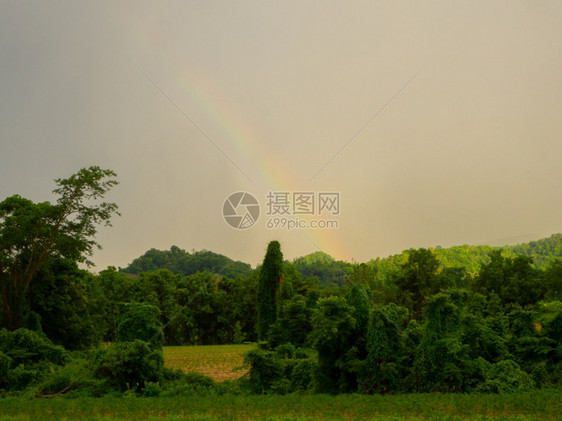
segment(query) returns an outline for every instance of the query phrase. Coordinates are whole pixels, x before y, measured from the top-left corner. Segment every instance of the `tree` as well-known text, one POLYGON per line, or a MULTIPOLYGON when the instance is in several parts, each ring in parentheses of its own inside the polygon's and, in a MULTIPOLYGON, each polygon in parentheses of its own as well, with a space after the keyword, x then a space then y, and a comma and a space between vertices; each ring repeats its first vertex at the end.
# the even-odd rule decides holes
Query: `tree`
POLYGON ((480 273, 475 279, 473 283, 473 289, 486 295, 493 293, 498 295, 503 304, 518 304, 522 306, 535 304, 545 295, 545 288, 541 281, 540 272, 533 267, 533 259, 525 256, 503 257, 501 250, 497 250, 490 253, 490 262, 482 266, 480 273))
POLYGON ((543 279, 545 291, 545 298, 551 300, 555 300, 562 301, 562 260, 554 260, 546 269, 543 275, 543 279))
POLYGON ((114 342, 119 314, 119 308, 125 303, 133 301, 132 297, 138 290, 135 279, 117 271, 114 266, 109 266, 108 268, 100 272, 95 281, 101 291, 97 298, 103 310, 102 312, 103 322, 105 326, 104 341, 109 342, 114 342))
POLYGON ((288 343, 292 344, 297 347, 301 347, 305 346, 307 337, 312 328, 311 322, 312 314, 312 310, 307 307, 306 299, 301 295, 296 295, 281 305, 277 320, 270 330, 268 338, 272 347, 288 343))
POLYGON ((347 301, 354 309, 353 316, 356 320, 356 324, 353 336, 355 337, 355 346, 357 349, 357 357, 360 359, 365 359, 367 352, 366 343, 369 320, 369 314, 371 309, 370 290, 364 284, 354 283, 351 287, 347 294, 347 301))
POLYGON ((103 316, 105 308, 102 296, 92 275, 85 270, 79 269, 75 261, 69 259, 49 258, 45 263, 34 279, 34 283, 30 289, 30 294, 28 298, 30 311, 26 317, 25 323, 28 329, 31 328, 30 316, 37 314, 40 321, 40 328, 52 342, 58 345, 62 345, 67 349, 84 349, 97 344, 102 340, 106 328, 103 316))
POLYGON ((311 334, 311 341, 318 354, 318 368, 316 374, 316 388, 319 393, 328 393, 351 392, 355 385, 350 384, 357 373, 350 372, 349 360, 355 357, 353 347, 355 340, 354 336, 356 325, 356 320, 353 316, 355 309, 348 304, 344 297, 329 297, 320 300, 318 308, 314 313, 312 321, 313 327, 311 334))
POLYGON ((392 303, 381 308, 375 308, 370 311, 366 344, 368 354, 360 378, 360 386, 363 391, 370 393, 384 393, 399 390, 402 376, 401 363, 405 353, 404 346, 404 339, 399 331, 407 318, 407 310, 392 303))
POLYGON ((29 292, 38 272, 49 258, 65 258, 88 264, 92 264, 88 259, 92 254, 95 247, 101 248, 94 239, 97 225, 103 223, 110 226, 111 215, 118 214, 116 204, 108 202, 97 203, 111 188, 118 184, 115 173, 110 170, 104 170, 94 166, 81 170, 68 178, 55 180, 57 187, 53 192, 59 196, 55 205, 48 202, 35 203, 18 195, 11 196, 0 203, 0 283, 2 307, 2 325, 12 330, 19 328, 24 324, 24 316, 27 311, 29 292))
POLYGON ((266 340, 271 325, 276 322, 278 309, 277 308, 276 296, 281 284, 283 277, 283 256, 280 247, 279 241, 273 241, 269 243, 265 257, 260 271, 257 294, 258 324, 258 338, 261 340, 266 340))
POLYGON ((123 342, 132 342, 136 340, 140 340, 146 342, 150 348, 157 349, 161 349, 163 340, 162 326, 158 319, 160 311, 158 307, 145 303, 131 303, 124 305, 120 315, 116 332, 116 343, 123 342))
POLYGON ((395 279, 395 283, 400 288, 401 299, 402 303, 412 310, 414 319, 418 319, 421 315, 423 305, 426 298, 438 292, 443 285, 444 280, 438 275, 439 266, 439 262, 431 250, 421 248, 416 250, 412 248, 409 252, 408 261, 401 266, 401 271, 395 279))

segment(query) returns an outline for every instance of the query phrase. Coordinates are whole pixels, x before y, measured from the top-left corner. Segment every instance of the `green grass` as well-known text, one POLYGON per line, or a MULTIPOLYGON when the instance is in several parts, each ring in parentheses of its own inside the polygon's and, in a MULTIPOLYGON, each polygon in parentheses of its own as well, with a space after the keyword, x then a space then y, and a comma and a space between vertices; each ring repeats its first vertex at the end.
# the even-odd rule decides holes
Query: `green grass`
POLYGON ((0 399, 0 421, 53 420, 75 419, 86 420, 178 420, 182 419, 203 420, 313 420, 321 419, 334 420, 502 420, 551 420, 562 419, 562 402, 558 391, 535 391, 535 392, 507 395, 418 394, 390 396, 342 395, 337 396, 317 395, 257 396, 232 395, 214 396, 187 396, 151 398, 120 397, 88 398, 36 399, 10 398, 0 399))
POLYGON ((206 375, 212 378, 216 381, 233 380, 238 378, 245 374, 248 370, 242 368, 244 354, 254 348, 256 345, 215 345, 213 346, 172 346, 163 348, 165 366, 172 368, 178 368, 186 372, 198 372, 206 375))

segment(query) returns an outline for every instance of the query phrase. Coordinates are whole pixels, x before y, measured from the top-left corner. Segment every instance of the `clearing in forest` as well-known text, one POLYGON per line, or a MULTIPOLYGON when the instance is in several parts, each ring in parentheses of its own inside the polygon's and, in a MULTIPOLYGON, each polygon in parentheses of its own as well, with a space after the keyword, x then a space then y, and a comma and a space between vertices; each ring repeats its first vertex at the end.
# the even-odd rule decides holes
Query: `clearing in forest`
POLYGON ((212 377, 215 381, 234 380, 244 375, 248 371, 243 366, 244 354, 257 346, 253 344, 245 344, 243 345, 213 345, 191 346, 169 346, 163 348, 165 366, 171 368, 183 370, 185 372, 197 372, 212 377))

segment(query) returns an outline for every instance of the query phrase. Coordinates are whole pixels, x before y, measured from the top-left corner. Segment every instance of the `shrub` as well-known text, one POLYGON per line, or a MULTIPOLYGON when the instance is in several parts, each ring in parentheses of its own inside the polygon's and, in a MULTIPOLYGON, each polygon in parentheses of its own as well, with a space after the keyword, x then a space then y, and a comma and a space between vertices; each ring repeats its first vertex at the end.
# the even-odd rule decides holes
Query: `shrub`
POLYGON ((250 377, 250 386, 252 393, 265 393, 271 390, 273 384, 281 378, 284 370, 284 366, 277 357, 276 359, 274 352, 257 349, 248 352, 245 356, 244 363, 250 366, 249 379, 250 377))
POLYGON ((303 391, 312 390, 314 374, 317 370, 317 366, 316 362, 311 359, 304 359, 297 362, 294 366, 291 373, 291 383, 293 390, 303 391))
POLYGON ((0 352, 0 384, 2 383, 2 379, 6 376, 10 368, 12 361, 12 359, 1 351, 0 352))
POLYGON ((25 329, 18 329, 14 331, 8 331, 3 328, 0 332, 0 351, 12 358, 14 364, 31 364, 40 362, 46 360, 53 363, 58 364, 62 362, 64 354, 64 348, 55 345, 41 333, 25 329))
POLYGON ((20 364, 12 369, 7 373, 6 379, 5 386, 7 390, 15 391, 22 390, 29 386, 32 383, 38 380, 43 376, 41 370, 35 369, 26 369, 24 365, 20 364))
MULTIPOLYGON (((192 372, 186 374, 180 371, 174 371, 174 378, 167 382, 164 387, 163 396, 174 396, 186 394, 194 394, 192 393, 205 394, 209 392, 214 393, 220 384, 215 383, 213 379, 200 373, 192 372)), ((222 386, 223 393, 227 389, 222 386)))
POLYGON ((5 388, 13 391, 22 390, 43 377, 43 373, 49 368, 62 363, 64 356, 64 350, 62 347, 53 345, 43 334, 25 329, 20 329, 13 331, 8 331, 3 328, 0 332, 0 388, 5 388))
POLYGON ((290 343, 286 343, 278 346, 274 349, 278 357, 283 358, 291 358, 295 357, 296 349, 294 345, 290 343))
POLYGON ((155 382, 159 381, 162 375, 163 359, 162 352, 157 350, 151 349, 147 343, 141 340, 137 340, 130 342, 119 342, 114 344, 106 351, 100 352, 95 370, 96 377, 108 380, 110 385, 122 391, 130 389, 136 391, 142 390, 145 386, 147 382, 155 382))
POLYGON ((478 387, 478 391, 490 393, 511 393, 515 392, 528 391, 534 389, 534 382, 528 374, 520 369, 518 365, 513 360, 503 360, 491 366, 486 376, 485 382, 478 387))
POLYGON ((271 387, 271 391, 276 394, 280 395, 284 395, 292 392, 292 385, 290 380, 284 377, 281 378, 272 383, 271 387))
POLYGON ((73 358, 63 366, 53 369, 53 373, 45 377, 38 387, 42 395, 52 395, 63 394, 69 392, 77 393, 78 392, 93 396, 100 396, 104 394, 107 388, 105 380, 93 378, 91 363, 87 359, 81 358, 73 358))
POLYGON ((146 382, 142 392, 143 392, 143 396, 148 397, 154 397, 159 396, 162 391, 162 389, 160 386, 159 382, 146 382))
POLYGON ((215 387, 215 383, 212 378, 203 374, 195 372, 190 372, 185 374, 182 380, 183 383, 189 384, 193 386, 194 390, 203 389, 211 389, 215 387))
POLYGON ((162 378, 163 382, 171 382, 178 381, 182 380, 185 376, 185 373, 180 369, 174 369, 166 367, 162 367, 162 378))

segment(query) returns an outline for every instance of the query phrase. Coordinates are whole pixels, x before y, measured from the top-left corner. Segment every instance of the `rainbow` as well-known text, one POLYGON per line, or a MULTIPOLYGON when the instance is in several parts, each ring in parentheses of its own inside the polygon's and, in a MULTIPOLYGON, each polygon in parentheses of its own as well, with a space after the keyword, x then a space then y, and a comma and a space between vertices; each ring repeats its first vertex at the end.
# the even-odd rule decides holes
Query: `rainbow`
MULTIPOLYGON (((273 155, 267 148, 267 144, 261 141, 250 125, 236 110, 240 109, 237 104, 221 101, 224 96, 219 90, 217 84, 201 73, 195 73, 192 69, 184 68, 178 78, 178 83, 185 94, 204 111, 206 115, 223 134, 218 140, 222 146, 226 142, 231 144, 253 164, 259 175, 260 180, 253 180, 263 183, 264 190, 279 191, 298 191, 299 185, 304 186, 302 180, 296 180, 293 175, 273 155)), ((349 248, 344 243, 345 241, 339 230, 324 230, 309 230, 306 235, 310 240, 306 240, 300 233, 301 241, 312 241, 312 251, 319 249, 338 259, 350 259, 349 248)), ((135 32, 137 37, 144 40, 143 45, 150 46, 151 50, 166 53, 169 47, 161 32, 152 30, 141 22, 131 21, 131 29, 135 32)), ((130 15, 123 9, 123 19, 130 19, 130 15)), ((252 174, 247 174, 253 179, 252 174)))
POLYGON ((189 98, 198 106, 222 133, 220 140, 222 144, 226 140, 237 149, 239 154, 245 156, 257 168, 259 175, 259 180, 255 180, 249 173, 251 179, 256 182, 261 181, 268 190, 281 191, 297 186, 298 182, 272 155, 266 148, 266 144, 259 141, 259 137, 252 128, 236 110, 241 108, 229 101, 224 101, 225 95, 219 91, 217 85, 200 74, 196 75, 192 72, 185 72, 182 74, 190 76, 182 76, 179 80, 180 85, 189 98))
MULTIPOLYGON (((179 79, 179 83, 185 94, 204 112, 207 117, 220 132, 219 144, 223 145, 227 142, 236 149, 238 155, 245 156, 247 161, 251 162, 259 175, 259 180, 255 180, 251 173, 247 173, 254 182, 264 188, 263 196, 258 198, 261 204, 265 198, 265 191, 298 191, 304 183, 296 179, 293 175, 267 148, 267 144, 259 140, 259 136, 237 110, 241 109, 231 101, 225 101, 225 95, 219 91, 217 84, 200 74, 185 71, 179 79)), ((339 230, 317 229, 310 229, 306 234, 313 246, 313 251, 319 249, 338 259, 349 259, 348 249, 344 244, 339 230)), ((303 237, 301 241, 306 241, 303 237)))

